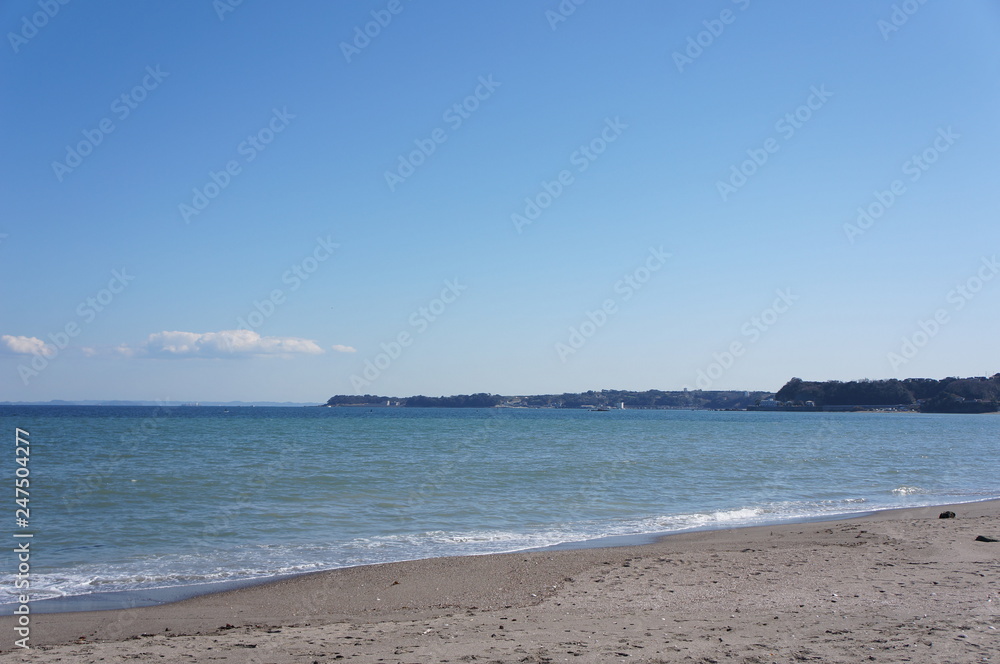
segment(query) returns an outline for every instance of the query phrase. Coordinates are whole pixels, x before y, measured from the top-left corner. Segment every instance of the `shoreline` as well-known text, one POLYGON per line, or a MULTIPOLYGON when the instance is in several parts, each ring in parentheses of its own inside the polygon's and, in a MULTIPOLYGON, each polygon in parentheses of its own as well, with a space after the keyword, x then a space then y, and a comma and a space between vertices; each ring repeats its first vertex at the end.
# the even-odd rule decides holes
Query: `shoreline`
MULTIPOLYGON (((548 643, 546 651, 573 640, 577 662, 616 659, 605 647, 581 641, 576 632, 603 635, 611 643, 624 632, 630 645, 612 645, 635 656, 652 657, 658 648, 665 662, 671 648, 720 655, 722 643, 733 652, 783 651, 798 644, 828 661, 861 661, 836 650, 854 638, 877 644, 876 633, 904 633, 908 656, 926 651, 927 661, 943 661, 941 644, 960 659, 974 652, 996 652, 996 631, 1000 629, 1000 543, 976 542, 976 535, 1000 537, 1000 499, 967 503, 892 509, 831 521, 762 525, 669 534, 647 544, 601 548, 533 551, 387 563, 317 572, 145 608, 32 615, 31 632, 32 661, 88 655, 179 649, 189 652, 264 647, 274 648, 267 661, 300 661, 277 656, 292 640, 309 637, 327 642, 333 651, 365 661, 424 661, 432 646, 439 657, 493 653, 495 661, 519 661, 517 651, 531 652, 524 639, 548 643), (952 636, 934 635, 937 650, 919 644, 931 622, 952 636), (404 641, 418 656, 392 658, 404 641), (368 633, 362 643, 344 641, 345 633, 368 633), (956 519, 937 519, 944 510, 956 511, 956 519), (732 643, 733 631, 746 635, 745 642, 732 643), (511 643, 512 627, 525 633, 511 643), (443 630, 453 634, 445 643, 439 636, 443 630), (674 630, 664 642, 662 629, 674 630)), ((27 651, 13 650, 14 616, 0 617, 0 658, 21 661, 27 651)))
MULTIPOLYGON (((951 507, 995 500, 1000 502, 1000 497, 963 502, 915 507, 898 507, 869 509, 852 512, 805 516, 793 516, 772 521, 765 519, 758 523, 747 523, 735 525, 705 525, 677 531, 611 535, 496 553, 463 554, 354 565, 313 571, 156 587, 141 589, 99 592, 42 599, 31 602, 32 612, 40 615, 49 614, 125 610, 169 605, 207 595, 274 583, 306 576, 362 567, 447 558, 458 558, 526 553, 632 547, 654 544, 666 538, 695 533, 719 530, 736 531, 746 528, 843 521, 896 510, 951 507)), ((0 619, 12 615, 17 602, 0 604, 0 619)))

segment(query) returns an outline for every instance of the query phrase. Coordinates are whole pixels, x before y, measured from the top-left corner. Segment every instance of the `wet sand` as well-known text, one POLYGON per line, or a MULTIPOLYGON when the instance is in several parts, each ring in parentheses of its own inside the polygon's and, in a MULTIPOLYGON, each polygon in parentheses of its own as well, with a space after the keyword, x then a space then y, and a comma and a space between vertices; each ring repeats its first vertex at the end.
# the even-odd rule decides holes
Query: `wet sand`
POLYGON ((975 542, 978 535, 1000 539, 1000 500, 961 505, 893 510, 847 520, 708 531, 668 536, 652 545, 433 559, 322 572, 160 606, 126 610, 32 615, 29 651, 14 647, 16 617, 0 617, 0 662, 337 662, 635 662, 916 662, 1000 662, 1000 542, 975 542), (937 518, 945 509, 957 513, 954 519, 937 518))

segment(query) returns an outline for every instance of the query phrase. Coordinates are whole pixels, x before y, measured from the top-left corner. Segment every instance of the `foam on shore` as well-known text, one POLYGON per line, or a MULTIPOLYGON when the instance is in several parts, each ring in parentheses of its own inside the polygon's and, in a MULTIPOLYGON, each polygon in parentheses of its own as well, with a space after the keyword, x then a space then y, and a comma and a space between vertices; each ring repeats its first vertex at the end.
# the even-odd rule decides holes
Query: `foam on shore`
MULTIPOLYGON (((957 505, 891 510, 839 521, 798 523, 698 531, 664 537, 653 543, 624 547, 554 550, 411 561, 320 572, 159 606, 126 610, 33 615, 32 646, 65 644, 30 656, 33 662, 124 657, 140 653, 164 654, 160 661, 182 661, 181 652, 242 659, 248 647, 268 661, 293 662, 298 645, 310 641, 315 654, 361 661, 433 661, 485 656, 486 661, 562 660, 603 662, 631 657, 628 661, 674 661, 689 656, 735 661, 782 661, 811 658, 828 662, 907 658, 911 662, 980 661, 983 653, 996 655, 1000 620, 1000 544, 974 541, 977 535, 1000 536, 1000 500, 957 505), (944 510, 956 511, 956 519, 938 519, 944 510)), ((3 651, 12 649, 13 616, 0 618, 3 651)), ((23 652, 3 656, 3 660, 22 661, 23 652)))

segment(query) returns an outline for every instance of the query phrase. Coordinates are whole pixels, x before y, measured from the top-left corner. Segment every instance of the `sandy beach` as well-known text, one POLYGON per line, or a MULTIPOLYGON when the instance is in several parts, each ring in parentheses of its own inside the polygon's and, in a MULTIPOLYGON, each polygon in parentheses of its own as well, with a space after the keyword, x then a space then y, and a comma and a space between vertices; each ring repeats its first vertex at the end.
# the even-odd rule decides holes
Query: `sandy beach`
POLYGON ((14 647, 14 617, 0 618, 2 662, 399 662, 748 662, 925 662, 934 664, 1000 661, 1000 542, 975 541, 978 535, 1000 539, 1000 500, 970 504, 886 511, 847 520, 697 532, 668 536, 650 545, 435 559, 334 570, 155 607, 128 610, 32 615, 29 651, 14 647), (944 510, 955 511, 956 519, 938 519, 944 510))

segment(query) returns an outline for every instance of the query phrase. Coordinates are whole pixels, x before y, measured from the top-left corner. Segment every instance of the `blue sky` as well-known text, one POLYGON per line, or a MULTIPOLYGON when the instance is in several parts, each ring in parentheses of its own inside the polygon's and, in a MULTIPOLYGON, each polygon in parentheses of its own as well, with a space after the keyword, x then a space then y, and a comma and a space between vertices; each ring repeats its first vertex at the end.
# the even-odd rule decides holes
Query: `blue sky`
POLYGON ((544 393, 596 389, 777 389, 792 376, 818 380, 994 374, 1000 310, 997 156, 1000 152, 1000 9, 992 2, 765 3, 751 0, 688 3, 296 2, 83 3, 38 0, 3 3, 0 199, 0 400, 127 399, 323 401, 332 394, 544 393))

